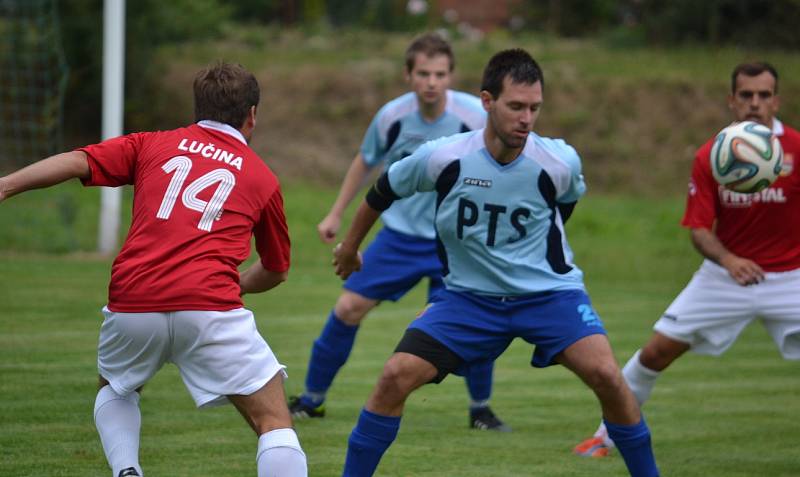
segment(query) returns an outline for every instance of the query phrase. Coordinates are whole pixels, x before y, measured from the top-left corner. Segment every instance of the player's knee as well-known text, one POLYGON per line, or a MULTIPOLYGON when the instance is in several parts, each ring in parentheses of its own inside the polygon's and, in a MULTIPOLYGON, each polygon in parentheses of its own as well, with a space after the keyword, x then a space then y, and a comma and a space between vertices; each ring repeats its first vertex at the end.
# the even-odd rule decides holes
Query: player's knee
POLYGON ((587 384, 593 389, 597 391, 612 391, 623 388, 624 380, 618 366, 613 361, 603 362, 595 364, 589 373, 586 379, 587 384))
POLYGON ((401 359, 391 358, 384 367, 377 386, 378 394, 393 399, 404 399, 418 386, 419 374, 412 364, 401 359))
POLYGON ((385 365, 379 381, 379 388, 396 393, 404 393, 405 384, 408 380, 409 371, 405 365, 395 360, 390 359, 385 365))
POLYGON ((360 295, 352 293, 343 293, 337 302, 334 310, 337 318, 341 321, 350 326, 358 325, 366 316, 369 311, 375 306, 375 301, 366 298, 360 295))

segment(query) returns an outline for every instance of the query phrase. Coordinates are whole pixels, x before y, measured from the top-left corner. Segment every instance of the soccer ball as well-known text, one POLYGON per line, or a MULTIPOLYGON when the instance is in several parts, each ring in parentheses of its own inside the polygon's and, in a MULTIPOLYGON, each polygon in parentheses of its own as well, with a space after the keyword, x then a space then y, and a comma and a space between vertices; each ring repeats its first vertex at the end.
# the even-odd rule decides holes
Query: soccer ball
POLYGON ((783 160, 783 152, 779 141, 768 127, 752 121, 742 121, 728 126, 718 133, 712 147, 710 155, 710 163, 713 176, 718 183, 731 190, 744 193, 753 193, 758 192, 770 186, 778 176, 781 171, 783 160))

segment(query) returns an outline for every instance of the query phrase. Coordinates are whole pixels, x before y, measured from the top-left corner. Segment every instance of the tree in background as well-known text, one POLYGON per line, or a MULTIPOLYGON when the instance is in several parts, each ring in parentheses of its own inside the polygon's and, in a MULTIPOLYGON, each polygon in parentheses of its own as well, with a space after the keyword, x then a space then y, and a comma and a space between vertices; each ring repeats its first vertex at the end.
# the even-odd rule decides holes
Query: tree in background
MULTIPOLYGON (((208 39, 220 34, 222 26, 232 18, 232 10, 220 0, 173 0, 166 2, 155 0, 126 1, 126 12, 125 125, 127 130, 142 129, 152 125, 148 122, 159 113, 159 108, 169 108, 158 103, 157 91, 165 69, 155 61, 158 47, 183 41, 208 39)), ((66 102, 66 114, 67 134, 83 142, 99 139, 101 118, 103 7, 103 0, 75 0, 59 3, 65 53, 71 71, 66 102)))
POLYGON ((63 42, 55 0, 7 0, 0 3, 0 81, 0 170, 20 167, 34 160, 54 153, 62 147, 64 100, 68 75, 68 70, 62 46, 63 42))
POLYGON ((800 1, 794 0, 712 0, 704 2, 698 2, 690 0, 673 0, 669 2, 654 0, 628 1, 640 10, 641 20, 649 41, 658 44, 672 44, 689 42, 782 48, 788 49, 800 46, 800 37, 797 33, 797 26, 800 22, 800 1))
MULTIPOLYGON (((221 0, 128 0, 127 5, 126 56, 126 126, 127 130, 153 128, 156 117, 174 117, 169 104, 157 92, 166 68, 155 60, 158 47, 186 41, 200 41, 218 37, 232 25, 247 24, 340 29, 368 29, 415 32, 448 24, 436 0, 238 0, 232 3, 221 0)), ((621 45, 668 45, 698 43, 791 49, 800 46, 796 25, 800 24, 800 0, 672 0, 668 2, 657 0, 497 0, 508 7, 509 18, 498 26, 512 25, 520 33, 533 32, 572 37, 602 37, 614 39, 621 45)), ((66 103, 66 134, 80 143, 98 139, 100 127, 102 36, 102 0, 72 0, 58 2, 67 61, 70 71, 66 103)), ((455 3, 462 12, 478 4, 468 0, 455 3)), ((25 0, 5 0, 4 5, 25 0)))
POLYGON ((797 33, 797 26, 800 22, 800 0, 709 0, 701 2, 689 0, 526 0, 518 5, 516 10, 526 21, 526 29, 534 29, 560 36, 577 37, 588 37, 624 28, 640 34, 643 42, 656 45, 672 45, 690 43, 707 43, 717 45, 728 45, 790 49, 800 46, 800 37, 797 33))

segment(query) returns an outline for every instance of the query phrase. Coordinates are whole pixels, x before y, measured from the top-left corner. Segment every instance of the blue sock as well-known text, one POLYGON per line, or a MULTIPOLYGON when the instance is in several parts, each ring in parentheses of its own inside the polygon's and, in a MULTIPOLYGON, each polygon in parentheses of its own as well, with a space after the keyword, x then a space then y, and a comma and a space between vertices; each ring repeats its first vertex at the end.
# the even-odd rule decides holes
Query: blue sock
POLYGON ((492 387, 494 362, 490 361, 485 363, 471 364, 465 370, 464 376, 467 387, 474 406, 478 403, 485 405, 487 404, 491 395, 492 387))
POLYGON ((312 407, 319 406, 324 400, 324 395, 331 385, 335 376, 347 360, 352 349, 359 326, 348 326, 337 317, 332 310, 320 335, 313 345, 305 383, 306 392, 301 398, 301 402, 312 407), (316 399, 311 398, 309 394, 316 395, 316 399))
POLYGON ((349 438, 343 477, 367 477, 373 475, 382 456, 395 439, 399 429, 401 417, 377 415, 362 408, 358 421, 349 438))
POLYGON ((612 424, 604 419, 609 436, 614 442, 625 462, 631 477, 658 477, 659 475, 651 445, 651 438, 649 429, 643 417, 637 425, 624 425, 612 424))

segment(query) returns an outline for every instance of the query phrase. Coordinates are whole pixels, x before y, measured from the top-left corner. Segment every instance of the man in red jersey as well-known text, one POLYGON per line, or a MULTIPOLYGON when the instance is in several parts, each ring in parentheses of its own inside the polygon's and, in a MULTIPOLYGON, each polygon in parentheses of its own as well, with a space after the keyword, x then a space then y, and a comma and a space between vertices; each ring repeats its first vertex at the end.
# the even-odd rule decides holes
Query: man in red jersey
MULTIPOLYGON (((786 360, 800 360, 800 173, 793 160, 800 157, 800 133, 774 118, 779 107, 778 74, 774 67, 766 63, 746 63, 737 66, 732 72, 732 92, 727 101, 736 121, 755 121, 771 128, 780 141, 784 152, 783 172, 769 188, 754 194, 742 194, 725 189, 714 180, 710 166, 710 155, 713 139, 702 146, 695 156, 682 225, 690 229, 692 243, 705 258, 699 270, 654 326, 655 332, 643 348, 637 351, 623 369, 623 375, 641 405, 648 399, 660 373, 689 349, 699 354, 720 355, 731 346, 743 329, 756 318, 760 318, 786 360)), ((602 424, 595 435, 576 446, 575 452, 584 456, 603 457, 614 445, 602 424)))
POLYGON ((132 225, 124 245, 114 262, 98 347, 99 390, 94 409, 95 422, 114 477, 143 476, 138 457, 140 425, 139 394, 143 385, 168 361, 177 365, 185 384, 198 407, 232 402, 259 437, 257 457, 258 476, 306 476, 306 459, 293 428, 283 391, 284 370, 258 331, 252 313, 244 308, 240 295, 266 291, 286 280, 290 259, 290 245, 278 180, 265 164, 247 145, 255 126, 260 90, 255 77, 239 65, 220 63, 199 72, 194 81, 195 125, 170 131, 134 133, 47 158, 0 179, 0 201, 27 190, 51 186, 76 177, 86 185, 109 186, 134 185, 132 225), (240 275, 237 267, 249 256, 252 235, 260 258, 240 275))

